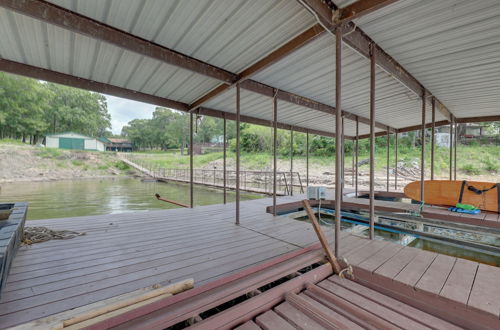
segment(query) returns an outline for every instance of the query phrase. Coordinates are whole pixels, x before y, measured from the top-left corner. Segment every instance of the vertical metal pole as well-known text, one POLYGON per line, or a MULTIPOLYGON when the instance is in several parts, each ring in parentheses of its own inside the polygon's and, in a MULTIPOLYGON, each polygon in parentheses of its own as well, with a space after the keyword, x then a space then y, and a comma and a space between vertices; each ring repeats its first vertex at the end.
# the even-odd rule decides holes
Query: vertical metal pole
POLYGON ((375 55, 374 48, 372 45, 371 49, 370 60, 370 179, 369 188, 370 192, 369 197, 369 213, 370 217, 369 230, 369 238, 374 240, 374 225, 375 215, 374 192, 374 180, 375 158, 375 96, 376 72, 375 68, 376 60, 375 55))
POLYGON ((306 135, 306 186, 308 189, 309 185, 309 133, 307 130, 306 135))
POLYGON ((431 136, 431 180, 434 180, 434 170, 435 142, 435 99, 436 98, 432 97, 432 117, 431 136))
POLYGON ((276 91, 273 100, 273 215, 275 216, 277 215, 276 210, 276 204, 277 182, 277 102, 276 91))
POLYGON ((341 88, 341 69, 342 61, 341 63, 342 53, 342 28, 338 27, 336 30, 336 72, 335 70, 336 78, 336 93, 335 97, 336 103, 336 115, 335 122, 336 120, 335 141, 336 145, 335 174, 335 255, 339 257, 340 250, 340 246, 339 242, 340 238, 342 194, 341 188, 342 156, 342 139, 343 131, 342 133, 341 88))
POLYGON ((387 131, 387 160, 386 162, 387 166, 387 170, 386 177, 387 175, 386 181, 387 179, 386 188, 386 189, 388 193, 390 189, 389 185, 390 185, 389 181, 390 175, 389 171, 390 165, 390 160, 389 162, 390 154, 390 133, 391 132, 387 131))
POLYGON ((343 199, 345 184, 345 137, 343 133, 344 131, 344 118, 342 115, 342 127, 341 146, 342 144, 341 153, 342 151, 341 158, 342 162, 341 169, 342 167, 341 178, 341 184, 342 182, 341 188, 342 186, 341 195, 343 199))
POLYGON ((356 198, 358 195, 358 164, 359 144, 359 119, 356 115, 356 130, 355 149, 355 194, 356 198))
POLYGON ((236 85, 236 225, 240 225, 240 86, 238 82, 236 85))
POLYGON ((227 179, 226 174, 226 169, 227 151, 226 153, 227 145, 227 124, 226 115, 224 112, 223 127, 223 196, 224 204, 228 203, 227 202, 227 198, 226 179, 227 179))
POLYGON ((458 136, 458 124, 459 123, 455 122, 455 130, 454 134, 455 138, 454 149, 454 180, 457 180, 457 154, 458 136))
POLYGON ((452 174, 453 155, 453 117, 451 117, 449 133, 450 140, 449 141, 449 147, 450 151, 449 156, 449 179, 450 181, 453 179, 452 174))
POLYGON ((193 118, 194 114, 190 112, 190 207, 193 208, 194 206, 194 191, 193 178, 194 174, 193 169, 193 144, 194 146, 193 139, 193 118))
POLYGON ((290 127, 290 195, 293 196, 293 129, 294 128, 290 127))
POLYGON ((398 181, 398 133, 396 130, 395 137, 395 190, 397 191, 398 184, 397 179, 398 181))
POLYGON ((425 134, 426 130, 425 126, 426 116, 426 96, 425 89, 422 94, 422 116, 421 139, 421 169, 420 194, 420 198, 421 202, 424 202, 425 200, 424 182, 425 178, 425 134))

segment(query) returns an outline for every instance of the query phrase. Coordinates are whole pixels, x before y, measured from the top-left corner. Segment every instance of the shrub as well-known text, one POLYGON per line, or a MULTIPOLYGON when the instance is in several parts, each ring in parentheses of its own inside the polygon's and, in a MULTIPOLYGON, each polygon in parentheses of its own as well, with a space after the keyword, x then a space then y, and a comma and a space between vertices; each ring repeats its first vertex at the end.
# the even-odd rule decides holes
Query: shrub
POLYGON ((116 167, 118 169, 123 171, 131 169, 130 168, 130 166, 124 162, 122 161, 118 161, 114 163, 114 167, 116 167))
POLYGON ((463 166, 462 166, 461 170, 468 174, 472 175, 476 175, 480 174, 480 169, 472 164, 467 164, 463 166))

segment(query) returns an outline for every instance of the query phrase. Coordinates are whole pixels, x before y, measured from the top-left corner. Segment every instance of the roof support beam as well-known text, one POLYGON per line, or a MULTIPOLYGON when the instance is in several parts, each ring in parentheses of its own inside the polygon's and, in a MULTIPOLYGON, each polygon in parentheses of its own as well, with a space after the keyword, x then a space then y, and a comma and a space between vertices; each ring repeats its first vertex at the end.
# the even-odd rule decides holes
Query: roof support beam
POLYGON ((360 17, 397 1, 398 0, 359 0, 351 4, 334 12, 334 21, 337 23, 346 23, 352 20, 360 17))
POLYGON ((325 31, 318 23, 300 34, 259 61, 239 73, 236 80, 233 84, 222 84, 213 90, 192 103, 190 106, 193 109, 216 97, 233 86, 236 82, 242 82, 264 69, 275 63, 288 55, 312 41, 325 32, 325 31))
MULTIPOLYGON (((189 110, 195 108, 224 91, 236 83, 242 81, 246 82, 240 87, 262 94, 267 93, 272 95, 274 88, 254 81, 244 80, 287 55, 315 38, 324 31, 319 25, 315 25, 242 72, 238 75, 162 46, 143 39, 100 22, 42 0, 0 0, 0 6, 51 24, 56 25, 73 32, 82 34, 114 45, 141 55, 150 57, 175 66, 209 77, 222 81, 224 84, 219 86, 197 101, 192 105, 199 104, 195 106, 188 106, 189 110)), ((335 108, 291 93, 281 92, 277 99, 314 109, 320 108, 326 111, 335 114, 335 108)), ((378 123, 377 128, 395 130, 385 125, 378 123)), ((352 114, 344 112, 345 118, 351 119, 356 118, 352 114)))
MULTIPOLYGON (((96 92, 115 96, 174 109, 179 111, 188 112, 189 108, 188 104, 183 103, 156 96, 138 92, 136 91, 102 83, 57 72, 24 64, 4 59, 0 59, 0 71, 2 71, 14 74, 64 85, 96 92)), ((220 118, 226 118, 230 120, 236 120, 236 114, 201 107, 195 111, 195 113, 220 118)), ((272 120, 266 120, 249 116, 241 115, 240 117, 242 122, 266 126, 272 126, 272 120)), ((297 127, 293 125, 295 131, 333 137, 334 133, 297 127)), ((278 128, 290 130, 293 126, 282 123, 278 123, 278 128)))
POLYGON ((42 21, 50 23, 71 31, 82 34, 94 39, 98 39, 135 53, 150 57, 175 66, 222 81, 227 83, 231 83, 237 79, 236 75, 224 70, 175 51, 117 29, 100 22, 73 12, 45 1, 37 0, 0 0, 0 6, 34 18, 42 21))
MULTIPOLYGON (((425 95, 434 95, 429 91, 399 63, 379 46, 367 35, 358 27, 351 22, 343 24, 344 34, 344 42, 354 50, 366 58, 370 58, 370 45, 373 45, 373 51, 376 56, 377 62, 376 64, 400 82, 410 90, 419 96, 425 95)), ((334 34, 336 29, 340 26, 339 22, 334 21, 335 13, 340 9, 336 8, 332 10, 323 0, 299 0, 300 3, 314 15, 315 15, 323 27, 334 34)), ((449 110, 436 98, 436 105, 441 113, 449 120, 453 116, 449 110)), ((368 8, 368 2, 373 2, 372 5, 376 2, 381 2, 384 6, 392 2, 390 1, 366 1, 365 7, 368 8)), ((381 7, 373 6, 372 9, 382 8, 381 7)), ((369 13, 368 9, 365 13, 369 13)))

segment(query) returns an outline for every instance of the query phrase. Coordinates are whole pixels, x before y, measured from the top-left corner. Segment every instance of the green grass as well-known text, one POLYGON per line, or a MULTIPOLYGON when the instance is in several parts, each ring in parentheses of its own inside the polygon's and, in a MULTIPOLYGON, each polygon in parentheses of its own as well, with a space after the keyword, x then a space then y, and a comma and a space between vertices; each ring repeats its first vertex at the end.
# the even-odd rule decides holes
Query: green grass
MULTIPOLYGON (((457 170, 469 175, 490 174, 500 172, 500 146, 493 145, 475 146, 459 145, 457 149, 457 170)), ((147 167, 176 168, 189 168, 189 158, 187 154, 181 156, 179 151, 164 153, 148 153, 144 152, 131 154, 132 157, 147 167)), ((241 165, 247 169, 262 170, 270 169, 272 156, 270 153, 241 153, 241 165)), ((436 175, 446 176, 449 171, 449 157, 450 153, 448 148, 436 147, 434 161, 436 175)), ((414 148, 399 148, 398 153, 398 161, 410 165, 414 162, 420 163, 421 152, 420 147, 414 148)), ((200 155, 194 155, 194 168, 206 167, 211 161, 222 160, 223 152, 217 152, 200 155)), ((334 157, 310 156, 310 164, 323 167, 334 167, 334 157)), ((386 169, 387 164, 386 148, 377 148, 375 157, 376 161, 376 170, 386 169)), ((352 154, 345 153, 345 167, 350 169, 352 162, 352 154)), ((430 148, 427 148, 425 155, 427 172, 431 162, 430 148)), ((393 169, 395 162, 394 149, 390 149, 389 166, 393 169)), ((358 156, 358 161, 370 158, 368 153, 363 153, 358 156)), ((295 161, 305 161, 305 156, 294 156, 295 161)), ((235 154, 228 151, 228 159, 235 159, 235 154)), ((369 164, 360 167, 361 170, 368 170, 369 164)), ((288 157, 279 157, 280 160, 288 160, 288 157)))
POLYGON ((38 156, 47 159, 59 159, 63 153, 60 149, 52 148, 40 148, 36 153, 38 156))
POLYGON ((0 139, 0 144, 6 144, 23 145, 27 145, 27 144, 22 142, 21 140, 9 139, 0 139))

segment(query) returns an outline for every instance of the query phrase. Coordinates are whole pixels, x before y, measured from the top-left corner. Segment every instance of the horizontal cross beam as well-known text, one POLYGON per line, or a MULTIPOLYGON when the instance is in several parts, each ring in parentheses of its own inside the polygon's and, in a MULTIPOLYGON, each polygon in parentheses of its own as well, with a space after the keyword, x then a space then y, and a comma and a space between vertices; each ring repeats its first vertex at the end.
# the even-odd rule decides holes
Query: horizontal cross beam
MULTIPOLYGON (((165 107, 171 108, 183 112, 188 112, 189 108, 188 104, 183 103, 152 95, 142 93, 132 90, 107 84, 89 80, 58 72, 8 60, 0 59, 0 71, 6 72, 64 85, 96 92, 115 96, 165 107)), ((282 129, 293 130, 300 132, 315 134, 324 136, 333 137, 335 133, 316 130, 312 130, 283 123, 278 123, 278 127, 282 129)), ((235 114, 207 108, 200 107, 195 113, 220 118, 235 119, 235 114)), ((243 115, 241 117, 242 122, 270 127, 274 123, 271 121, 243 115)), ((273 106, 270 102, 270 108, 273 106)))

